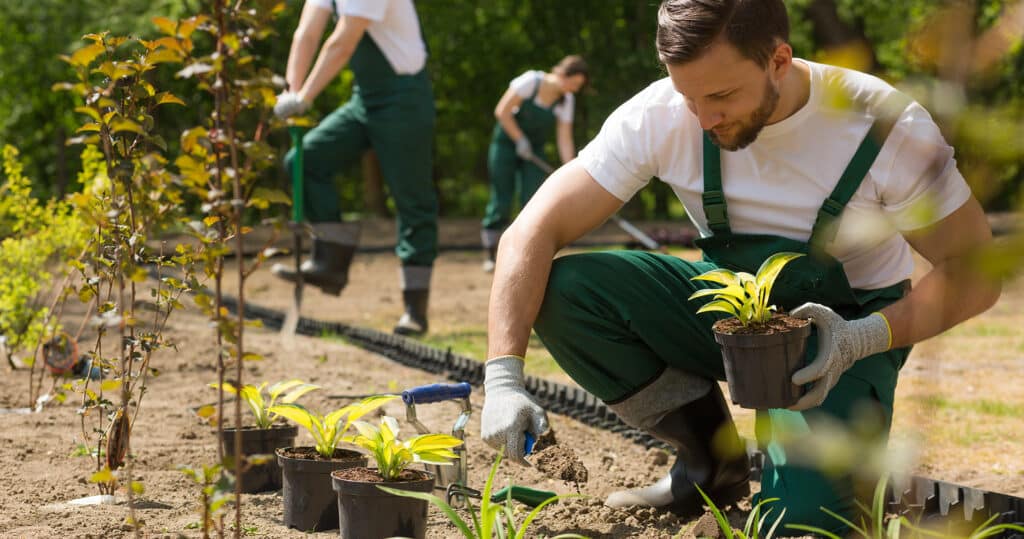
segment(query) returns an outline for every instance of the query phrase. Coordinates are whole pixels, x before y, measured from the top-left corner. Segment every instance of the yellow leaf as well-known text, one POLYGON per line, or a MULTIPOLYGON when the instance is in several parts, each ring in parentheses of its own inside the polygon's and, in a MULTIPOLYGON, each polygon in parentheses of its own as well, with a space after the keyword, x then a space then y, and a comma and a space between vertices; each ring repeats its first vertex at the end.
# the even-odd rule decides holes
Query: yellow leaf
POLYGON ((89 482, 96 483, 111 483, 114 479, 113 474, 109 468, 105 467, 104 468, 92 474, 89 479, 89 482))
POLYGON ((157 105, 168 104, 166 103, 176 104, 184 106, 187 104, 179 98, 168 92, 162 92, 157 98, 157 105))
POLYGON ((173 21, 165 17, 154 17, 152 20, 153 24, 163 33, 170 36, 175 36, 176 34, 177 24, 173 21))
POLYGON ((101 391, 112 391, 120 388, 122 383, 121 380, 106 380, 101 383, 101 391))
POLYGON ((155 65, 160 63, 175 62, 179 62, 183 59, 183 55, 174 49, 165 48, 161 48, 150 52, 145 56, 145 64, 150 65, 155 65))
POLYGON ((219 216, 213 215, 212 216, 208 216, 203 219, 203 223, 208 227, 210 227, 217 223, 221 220, 219 216))
POLYGON ((88 45, 77 50, 71 55, 68 61, 72 65, 85 67, 92 63, 97 57, 105 52, 105 46, 99 43, 93 43, 92 45, 88 45))
POLYGON ((148 272, 143 268, 136 268, 132 275, 131 274, 130 279, 134 282, 140 283, 145 281, 148 276, 148 272))
POLYGON ((213 405, 205 405, 197 409, 195 413, 201 418, 205 419, 214 416, 216 412, 216 407, 213 405))
POLYGON ((143 483, 139 481, 131 481, 131 487, 132 491, 137 495, 142 495, 145 490, 143 483))
POLYGON ((122 132, 132 132, 140 135, 144 134, 142 127, 137 123, 131 120, 121 119, 111 123, 111 129, 113 133, 122 132))

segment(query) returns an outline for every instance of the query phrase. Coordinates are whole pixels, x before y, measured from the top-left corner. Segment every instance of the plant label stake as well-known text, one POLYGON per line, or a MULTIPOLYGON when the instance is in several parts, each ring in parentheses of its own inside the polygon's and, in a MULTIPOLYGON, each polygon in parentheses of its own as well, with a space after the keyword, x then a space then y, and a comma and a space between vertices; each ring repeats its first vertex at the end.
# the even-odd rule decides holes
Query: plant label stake
MULTIPOLYGON (((463 382, 454 384, 434 384, 415 387, 402 392, 402 398, 406 406, 406 421, 415 427, 419 434, 428 434, 433 432, 418 420, 416 413, 416 405, 455 400, 459 402, 461 411, 452 428, 451 435, 465 442, 465 427, 469 420, 472 410, 469 399, 471 388, 470 383, 463 382)), ((454 484, 465 486, 467 482, 467 464, 465 443, 453 449, 458 456, 457 463, 451 466, 426 465, 428 471, 435 474, 435 488, 445 490, 454 484)))
MULTIPOLYGON (((655 240, 631 223, 617 214, 613 214, 610 218, 617 226, 636 240, 648 250, 666 252, 666 250, 655 240)), ((530 160, 532 162, 548 175, 554 173, 554 168, 545 161, 535 155, 531 155, 530 160)))
POLYGON ((302 136, 304 131, 300 126, 289 126, 289 132, 295 153, 291 175, 292 179, 292 219, 289 225, 293 232, 296 275, 293 293, 293 301, 282 325, 281 334, 287 337, 295 335, 300 317, 304 280, 301 268, 302 236, 304 229, 303 223, 304 218, 303 147, 302 136))

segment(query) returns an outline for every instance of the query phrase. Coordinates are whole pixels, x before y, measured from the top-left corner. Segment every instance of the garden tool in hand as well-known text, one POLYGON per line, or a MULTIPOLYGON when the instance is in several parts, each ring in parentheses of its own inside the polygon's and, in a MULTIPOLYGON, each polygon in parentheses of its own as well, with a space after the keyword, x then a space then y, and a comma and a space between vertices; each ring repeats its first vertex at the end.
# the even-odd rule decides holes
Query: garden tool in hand
MULTIPOLYGON (((554 492, 515 485, 511 485, 492 492, 490 499, 491 503, 504 503, 509 497, 531 507, 535 507, 547 500, 558 495, 554 492)), ((462 483, 452 483, 447 486, 445 500, 450 505, 462 505, 466 498, 482 499, 481 491, 469 487, 462 483)), ((532 433, 525 431, 524 436, 524 454, 528 456, 533 450, 535 439, 532 433)))
MULTIPOLYGON (((614 213, 610 218, 617 226, 636 240, 647 249, 654 251, 666 252, 659 243, 630 222, 614 213)), ((550 175, 554 172, 554 168, 535 154, 531 154, 529 160, 546 173, 550 175)))
POLYGON ((304 218, 303 150, 302 143, 302 127, 291 125, 288 129, 295 152, 292 174, 292 219, 289 225, 293 232, 294 243, 295 273, 293 295, 293 301, 287 313, 281 328, 281 334, 287 337, 295 335, 300 316, 304 281, 301 266, 302 236, 305 232, 303 224, 304 218))
POLYGON ((451 435, 464 443, 452 450, 459 456, 452 466, 426 465, 428 471, 435 474, 435 488, 445 490, 451 484, 466 485, 467 477, 467 467, 465 441, 465 427, 469 420, 472 410, 469 399, 471 388, 470 384, 463 382, 454 384, 433 384, 415 387, 402 392, 402 398, 406 406, 406 420, 421 434, 435 433, 417 419, 416 405, 442 402, 450 400, 458 401, 461 411, 452 428, 451 435))

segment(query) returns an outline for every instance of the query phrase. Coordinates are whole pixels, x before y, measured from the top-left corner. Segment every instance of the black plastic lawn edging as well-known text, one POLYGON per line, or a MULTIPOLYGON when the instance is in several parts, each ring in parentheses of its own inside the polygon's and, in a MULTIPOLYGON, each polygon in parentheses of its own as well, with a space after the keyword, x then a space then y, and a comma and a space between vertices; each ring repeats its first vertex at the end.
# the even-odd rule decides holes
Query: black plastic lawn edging
MULTIPOLYGON (((888 512, 907 515, 913 521, 918 518, 923 523, 938 519, 979 524, 993 515, 999 515, 996 523, 1012 523, 1024 525, 1024 498, 912 475, 908 480, 891 480, 888 498, 888 512)), ((433 347, 411 338, 337 322, 321 321, 303 317, 298 324, 297 333, 316 337, 333 336, 342 337, 355 345, 405 365, 443 376, 449 380, 481 386, 484 376, 484 364, 478 360, 433 347)), ((590 426, 610 431, 648 448, 656 447, 671 451, 671 447, 648 434, 625 424, 602 402, 585 390, 527 375, 526 388, 549 411, 570 417, 590 426)), ((280 329, 285 313, 247 302, 244 317, 260 320, 267 329, 280 329)), ((752 479, 759 480, 764 456, 759 450, 751 449, 752 479)), ((238 302, 233 297, 222 297, 223 305, 234 313, 238 302)), ((996 537, 1024 539, 1022 534, 1006 533, 996 537)))

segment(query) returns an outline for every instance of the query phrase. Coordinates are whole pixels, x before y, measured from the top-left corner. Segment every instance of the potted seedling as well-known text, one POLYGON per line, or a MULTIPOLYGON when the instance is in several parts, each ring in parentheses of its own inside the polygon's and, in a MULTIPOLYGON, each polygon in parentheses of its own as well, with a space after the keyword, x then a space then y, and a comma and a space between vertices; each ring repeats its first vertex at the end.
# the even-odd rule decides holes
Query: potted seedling
POLYGON ((335 495, 332 489, 330 473, 336 470, 367 465, 367 457, 356 451, 337 447, 344 439, 345 434, 357 419, 399 397, 396 395, 380 395, 369 397, 324 415, 319 415, 298 404, 284 403, 273 406, 268 410, 302 426, 312 435, 315 445, 311 447, 289 447, 277 449, 276 454, 282 470, 284 514, 285 526, 305 531, 313 530, 320 531, 338 527, 338 512, 335 506, 335 495))
MULTIPOLYGON (((270 410, 278 403, 293 403, 308 392, 318 389, 318 386, 293 379, 269 385, 265 381, 259 386, 243 385, 240 390, 232 382, 212 383, 210 387, 221 388, 226 392, 236 395, 247 404, 255 419, 255 425, 222 429, 221 437, 225 455, 230 456, 235 454, 236 431, 241 430, 241 453, 246 463, 239 479, 242 492, 251 493, 280 489, 282 485, 280 468, 275 457, 269 458, 264 457, 273 454, 277 449, 292 446, 297 433, 297 426, 277 422, 279 415, 270 410)), ((209 412, 213 412, 214 406, 209 406, 209 412)), ((208 407, 202 407, 201 412, 208 407)))
POLYGON ((691 279, 724 285, 720 288, 711 288, 698 291, 690 296, 691 300, 711 296, 712 300, 701 307, 697 313, 720 312, 730 315, 715 322, 712 327, 716 340, 721 346, 726 376, 733 402, 743 407, 754 409, 784 408, 795 404, 803 392, 802 387, 792 384, 791 379, 794 372, 803 366, 807 339, 811 332, 810 321, 780 313, 769 302, 773 284, 787 262, 804 255, 797 253, 782 252, 773 255, 763 262, 756 275, 721 268, 708 271, 691 279))
POLYGON ((438 465, 450 465, 457 456, 452 449, 464 443, 459 438, 443 434, 422 434, 404 441, 398 439, 399 428, 396 419, 384 415, 379 427, 359 420, 354 423, 359 433, 350 441, 370 452, 378 468, 357 467, 338 470, 331 473, 333 486, 336 493, 341 538, 353 538, 380 539, 397 536, 422 539, 426 536, 427 500, 398 496, 384 489, 429 493, 434 485, 434 475, 428 472, 408 468, 414 463, 438 465))

